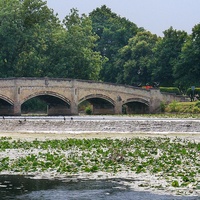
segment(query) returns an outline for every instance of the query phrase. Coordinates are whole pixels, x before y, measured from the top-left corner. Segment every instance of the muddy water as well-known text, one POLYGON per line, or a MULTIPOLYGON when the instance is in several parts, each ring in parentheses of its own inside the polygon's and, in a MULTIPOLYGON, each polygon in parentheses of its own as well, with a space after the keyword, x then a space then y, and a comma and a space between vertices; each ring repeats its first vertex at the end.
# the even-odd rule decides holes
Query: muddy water
POLYGON ((79 180, 73 181, 51 180, 44 180, 32 179, 31 177, 21 176, 11 176, 0 175, 0 200, 56 200, 94 200, 92 199, 101 200, 109 200, 113 199, 118 200, 142 200, 140 199, 147 200, 153 199, 156 200, 199 200, 200 198, 196 197, 170 196, 172 195, 160 195, 152 194, 148 192, 140 192, 132 190, 130 188, 119 183, 119 180, 112 180, 108 181, 104 180, 98 181, 83 181, 79 180))

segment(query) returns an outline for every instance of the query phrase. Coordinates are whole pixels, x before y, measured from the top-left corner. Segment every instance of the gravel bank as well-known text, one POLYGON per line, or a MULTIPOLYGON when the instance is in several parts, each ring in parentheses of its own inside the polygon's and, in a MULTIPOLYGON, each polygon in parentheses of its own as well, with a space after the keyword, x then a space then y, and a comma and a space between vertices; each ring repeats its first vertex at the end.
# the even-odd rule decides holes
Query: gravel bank
POLYGON ((154 118, 156 119, 146 120, 137 119, 129 120, 75 120, 68 121, 60 120, 45 120, 27 119, 26 121, 22 120, 12 119, 0 120, 0 136, 10 136, 14 138, 27 139, 31 140, 37 138, 42 140, 45 139, 54 139, 77 138, 103 138, 107 137, 114 138, 119 138, 144 137, 150 136, 153 137, 161 136, 174 137, 186 137, 184 138, 200 141, 200 120, 196 120, 192 119, 191 120, 169 119, 164 120, 154 118))
POLYGON ((40 132, 41 133, 83 133, 87 132, 94 133, 98 132, 105 133, 181 133, 187 133, 200 134, 200 120, 179 120, 181 119, 173 120, 168 119, 164 120, 157 119, 145 120, 136 120, 138 119, 130 120, 83 120, 73 120, 69 121, 59 120, 39 120, 29 119, 25 121, 24 120, 10 119, 5 120, 1 119, 0 122, 0 132, 14 132, 18 133, 22 132, 29 133, 36 133, 40 132))

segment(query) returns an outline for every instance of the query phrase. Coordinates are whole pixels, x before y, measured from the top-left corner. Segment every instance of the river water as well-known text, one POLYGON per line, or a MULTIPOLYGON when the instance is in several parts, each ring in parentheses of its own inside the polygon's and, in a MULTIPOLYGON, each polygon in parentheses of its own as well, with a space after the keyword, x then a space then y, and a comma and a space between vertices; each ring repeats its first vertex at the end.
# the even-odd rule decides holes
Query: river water
POLYGON ((152 194, 148 192, 140 192, 132 190, 128 187, 120 184, 119 181, 111 181, 106 180, 96 181, 67 181, 57 180, 37 179, 33 179, 30 177, 23 176, 1 175, 0 178, 0 200, 95 200, 152 200, 150 199, 157 200, 200 200, 200 197, 186 197, 180 196, 162 195, 152 194))

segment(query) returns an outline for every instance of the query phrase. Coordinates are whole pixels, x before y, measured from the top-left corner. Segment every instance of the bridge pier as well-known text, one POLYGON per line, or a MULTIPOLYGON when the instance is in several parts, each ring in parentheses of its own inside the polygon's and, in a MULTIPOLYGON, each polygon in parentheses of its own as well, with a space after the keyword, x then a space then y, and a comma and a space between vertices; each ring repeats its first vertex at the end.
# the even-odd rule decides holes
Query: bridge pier
POLYGON ((21 114, 21 103, 20 99, 21 93, 21 88, 18 84, 18 82, 16 78, 14 81, 14 92, 13 90, 14 94, 14 100, 13 111, 13 115, 20 116, 21 114))
POLYGON ((150 92, 151 96, 150 100, 149 111, 151 113, 156 113, 160 112, 161 95, 161 94, 159 90, 151 89, 150 92))
POLYGON ((70 105, 71 115, 77 115, 79 114, 78 109, 78 90, 76 85, 76 81, 72 81, 71 96, 71 100, 70 105))
POLYGON ((114 112, 116 114, 122 114, 122 103, 121 98, 118 97, 118 98, 115 105, 114 112))
POLYGON ((78 115, 78 106, 75 102, 71 102, 70 108, 71 112, 71 115, 78 115))
POLYGON ((13 109, 13 115, 18 116, 22 115, 21 114, 21 104, 17 103, 15 103, 13 109))

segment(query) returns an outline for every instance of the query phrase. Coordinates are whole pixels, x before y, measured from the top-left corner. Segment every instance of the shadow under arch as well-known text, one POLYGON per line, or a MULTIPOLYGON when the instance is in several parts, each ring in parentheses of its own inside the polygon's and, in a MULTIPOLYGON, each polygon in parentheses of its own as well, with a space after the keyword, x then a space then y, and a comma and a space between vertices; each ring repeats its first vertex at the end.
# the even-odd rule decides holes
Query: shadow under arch
POLYGON ((3 95, 0 95, 0 115, 13 115, 14 111, 14 105, 13 101, 9 98, 3 95))
POLYGON ((45 91, 43 92, 38 92, 30 95, 23 99, 22 104, 30 99, 31 99, 38 96, 52 96, 57 98, 60 99, 65 102, 70 106, 71 103, 70 100, 65 97, 64 96, 54 92, 50 91, 45 91))
POLYGON ((131 99, 127 99, 124 103, 123 101, 123 113, 126 114, 147 114, 149 113, 150 103, 148 100, 140 98, 129 98, 131 99))
POLYGON ((87 114, 92 114, 96 115, 101 114, 114 114, 115 104, 114 100, 109 97, 105 95, 99 94, 90 94, 79 100, 79 112, 85 112, 86 107, 90 109, 90 113, 87 113, 87 110, 86 113, 87 114))
POLYGON ((22 111, 22 113, 26 112, 28 106, 26 105, 30 104, 30 101, 33 104, 35 104, 39 102, 41 108, 38 108, 36 105, 35 107, 38 113, 39 111, 38 109, 45 114, 50 115, 70 115, 70 107, 71 103, 70 100, 63 96, 57 93, 49 91, 45 91, 43 92, 38 92, 30 95, 25 98, 24 99, 21 105, 22 111))

